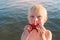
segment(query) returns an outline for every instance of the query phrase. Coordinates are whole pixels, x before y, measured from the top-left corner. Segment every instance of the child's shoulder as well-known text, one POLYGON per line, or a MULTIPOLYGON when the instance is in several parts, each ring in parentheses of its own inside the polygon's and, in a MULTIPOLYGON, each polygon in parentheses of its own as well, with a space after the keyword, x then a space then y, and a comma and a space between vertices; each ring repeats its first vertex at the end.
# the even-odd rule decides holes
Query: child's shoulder
POLYGON ((49 37, 47 36, 52 37, 52 32, 50 30, 46 30, 46 36, 49 37))
POLYGON ((47 29, 46 31, 47 33, 51 33, 52 35, 52 32, 51 31, 47 29))

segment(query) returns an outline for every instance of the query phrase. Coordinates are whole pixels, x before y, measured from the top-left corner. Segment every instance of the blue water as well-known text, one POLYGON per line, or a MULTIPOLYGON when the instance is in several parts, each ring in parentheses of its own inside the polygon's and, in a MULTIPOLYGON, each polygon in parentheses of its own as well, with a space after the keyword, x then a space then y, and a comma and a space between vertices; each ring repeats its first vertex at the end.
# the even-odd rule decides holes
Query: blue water
POLYGON ((60 40, 60 0, 0 0, 0 40, 20 40, 21 35, 23 31, 24 26, 27 24, 28 24, 27 19, 27 15, 29 7, 31 7, 31 5, 38 4, 42 4, 45 8, 46 6, 46 8, 48 11, 48 20, 46 24, 45 25, 46 28, 52 31, 53 35, 53 40, 60 40))

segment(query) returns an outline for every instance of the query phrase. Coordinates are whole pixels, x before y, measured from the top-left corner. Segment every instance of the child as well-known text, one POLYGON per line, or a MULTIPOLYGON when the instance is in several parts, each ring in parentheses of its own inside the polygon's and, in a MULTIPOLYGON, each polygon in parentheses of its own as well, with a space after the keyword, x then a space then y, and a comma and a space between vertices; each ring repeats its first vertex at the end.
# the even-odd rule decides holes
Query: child
POLYGON ((41 5, 36 5, 32 6, 29 10, 28 16, 28 20, 29 24, 25 26, 24 31, 22 34, 21 39, 22 40, 52 40, 52 35, 51 31, 46 29, 44 26, 45 22, 46 24, 47 18, 47 10, 41 5))

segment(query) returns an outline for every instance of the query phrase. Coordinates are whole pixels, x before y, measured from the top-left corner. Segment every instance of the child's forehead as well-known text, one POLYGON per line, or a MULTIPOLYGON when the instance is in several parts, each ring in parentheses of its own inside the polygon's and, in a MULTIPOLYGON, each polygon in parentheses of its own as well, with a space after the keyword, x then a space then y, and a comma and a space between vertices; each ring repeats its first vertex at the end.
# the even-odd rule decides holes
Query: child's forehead
POLYGON ((29 13, 29 16, 43 16, 45 14, 41 13, 29 13))
POLYGON ((35 15, 39 16, 40 14, 40 16, 47 15, 47 14, 46 10, 40 10, 38 11, 31 11, 33 12, 29 11, 31 12, 27 15, 35 15))

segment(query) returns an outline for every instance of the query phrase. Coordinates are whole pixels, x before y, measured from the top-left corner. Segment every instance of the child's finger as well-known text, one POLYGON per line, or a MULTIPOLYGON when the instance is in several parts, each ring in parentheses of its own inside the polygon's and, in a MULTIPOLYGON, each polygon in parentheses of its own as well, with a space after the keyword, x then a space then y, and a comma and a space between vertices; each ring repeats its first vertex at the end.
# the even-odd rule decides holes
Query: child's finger
POLYGON ((37 29, 39 33, 45 33, 45 29, 46 30, 43 25, 41 28, 40 24, 38 27, 35 28, 37 29))
POLYGON ((26 25, 24 29, 24 30, 28 30, 31 31, 31 29, 32 29, 30 25, 26 25))
POLYGON ((44 26, 42 25, 37 26, 44 31, 46 30, 44 26))

